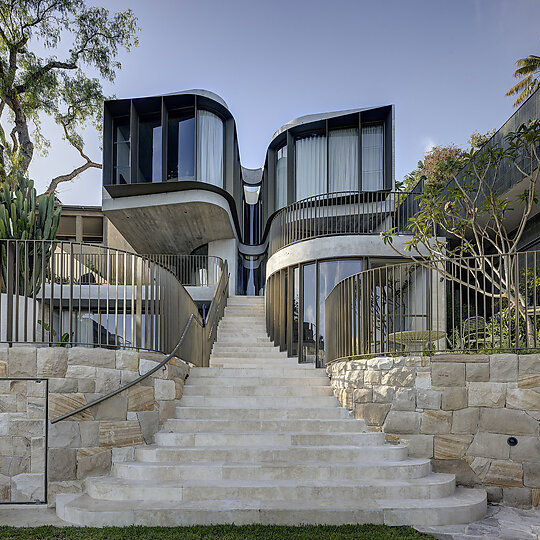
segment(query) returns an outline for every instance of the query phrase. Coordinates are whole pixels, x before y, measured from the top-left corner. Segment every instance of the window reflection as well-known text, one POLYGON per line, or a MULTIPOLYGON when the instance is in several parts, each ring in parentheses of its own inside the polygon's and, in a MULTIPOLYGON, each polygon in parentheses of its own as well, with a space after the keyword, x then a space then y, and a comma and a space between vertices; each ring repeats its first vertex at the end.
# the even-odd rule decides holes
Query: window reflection
POLYGON ((161 146, 161 123, 159 115, 148 115, 150 116, 141 117, 139 121, 138 144, 138 167, 137 182, 161 182, 162 176, 162 166, 161 161, 162 157, 161 146))
POLYGON ((173 111, 169 113, 168 126, 168 135, 167 176, 167 180, 195 180, 195 118, 193 112, 183 112, 173 111))
POLYGON ((374 125, 362 127, 362 191, 375 191, 384 189, 384 131, 382 123, 374 125))
POLYGON ((125 184, 130 183, 130 158, 131 154, 130 143, 130 134, 129 117, 116 119, 115 122, 113 137, 113 160, 114 184, 125 184))
POLYGON ((275 167, 276 171, 275 202, 275 210, 282 208, 287 205, 287 146, 284 146, 276 151, 276 163, 275 167))
POLYGON ((295 146, 296 154, 296 200, 300 200, 315 195, 322 194, 327 192, 327 164, 326 137, 323 135, 313 135, 296 140, 295 146))
POLYGON ((303 266, 303 309, 302 332, 302 352, 300 362, 315 362, 316 356, 316 341, 315 343, 316 331, 317 295, 316 280, 316 264, 311 264, 303 266))

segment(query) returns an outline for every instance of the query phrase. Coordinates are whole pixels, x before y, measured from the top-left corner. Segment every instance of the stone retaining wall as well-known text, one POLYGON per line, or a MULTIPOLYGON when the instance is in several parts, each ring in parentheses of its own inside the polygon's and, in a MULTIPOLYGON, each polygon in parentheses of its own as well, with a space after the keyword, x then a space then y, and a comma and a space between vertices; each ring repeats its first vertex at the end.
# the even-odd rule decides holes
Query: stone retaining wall
POLYGON ((437 354, 432 357, 385 357, 337 362, 327 368, 336 395, 342 404, 367 423, 370 429, 385 432, 389 441, 408 442, 410 456, 431 457, 434 471, 455 473, 459 484, 467 486, 483 486, 488 491, 488 500, 523 507, 538 506, 540 502, 540 355, 497 354, 493 355, 463 355, 437 354), (517 446, 508 445, 509 436, 517 438, 517 446))
MULTIPOLYGON (((174 358, 162 369, 128 390, 67 420, 49 426, 48 443, 48 501, 53 506, 57 492, 80 492, 85 477, 109 474, 113 462, 133 459, 135 445, 153 442, 153 437, 165 420, 174 416, 176 400, 181 398, 184 384, 189 368, 183 361, 174 358)), ((80 347, 62 348, 13 347, 0 349, 0 377, 41 377, 49 380, 49 420, 75 409, 133 380, 153 367, 165 357, 160 354, 143 352, 80 347)), ((42 497, 43 468, 39 469, 39 445, 43 443, 43 420, 36 420, 39 414, 44 415, 45 404, 44 389, 37 395, 36 383, 7 381, 0 381, 5 387, 0 387, 0 500, 36 500, 42 497), (20 489, 12 478, 16 462, 20 489), (42 423, 39 434, 36 422, 42 423)))

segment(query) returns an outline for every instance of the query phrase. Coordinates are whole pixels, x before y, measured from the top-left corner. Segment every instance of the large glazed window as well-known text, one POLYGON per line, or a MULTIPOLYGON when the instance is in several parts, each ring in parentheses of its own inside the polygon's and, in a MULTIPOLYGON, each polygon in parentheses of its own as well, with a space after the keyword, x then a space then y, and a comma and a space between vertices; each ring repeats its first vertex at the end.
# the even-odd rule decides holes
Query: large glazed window
POLYGON ((297 139, 295 144, 296 154, 296 200, 300 200, 315 195, 321 194, 327 192, 327 164, 326 137, 323 135, 316 135, 303 138, 297 139))
POLYGON ((113 154, 113 164, 114 184, 126 184, 130 183, 130 158, 131 154, 130 141, 130 132, 129 119, 127 116, 126 118, 115 119, 113 138, 114 147, 113 154))
POLYGON ((329 192, 354 191, 358 189, 358 128, 349 128, 347 129, 337 129, 329 132, 329 192))
POLYGON ((316 356, 316 338, 317 330, 316 326, 317 302, 316 271, 316 263, 303 266, 303 310, 302 333, 302 348, 301 361, 306 362, 315 362, 316 356))
POLYGON ((282 208, 287 205, 287 146, 284 146, 276 151, 276 162, 275 166, 276 174, 275 199, 275 210, 282 208))
POLYGON ((217 186, 223 187, 223 153, 224 131, 223 122, 221 118, 209 111, 203 110, 198 110, 197 115, 197 180, 217 186))
POLYGON ((193 112, 183 112, 173 111, 169 113, 168 126, 168 134, 167 175, 167 180, 189 180, 193 181, 195 178, 195 118, 193 112))
POLYGON ((384 189, 384 128, 382 124, 378 124, 362 127, 362 191, 376 191, 384 189))
POLYGON ((139 162, 138 166, 137 183, 152 182, 161 182, 162 178, 161 124, 159 115, 150 115, 152 116, 141 117, 139 121, 138 144, 138 158, 139 162))

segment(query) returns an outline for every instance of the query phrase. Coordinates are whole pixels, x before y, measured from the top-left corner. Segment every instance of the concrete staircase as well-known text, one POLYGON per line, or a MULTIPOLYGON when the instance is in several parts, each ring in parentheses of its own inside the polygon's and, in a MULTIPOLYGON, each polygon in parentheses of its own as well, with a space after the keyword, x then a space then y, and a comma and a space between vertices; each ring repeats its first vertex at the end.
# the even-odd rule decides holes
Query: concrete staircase
POLYGON ((353 419, 334 397, 325 372, 310 365, 301 365, 273 346, 266 333, 263 298, 231 297, 220 325, 208 368, 193 368, 174 418, 167 421, 156 437, 155 445, 137 447, 135 462, 115 463, 112 476, 87 479, 85 495, 58 495, 56 512, 63 520, 82 525, 162 525, 166 526, 228 523, 243 524, 362 523, 409 524, 427 526, 466 523, 482 518, 486 509, 485 491, 456 489, 454 475, 432 473, 429 459, 408 459, 406 446, 385 444, 384 433, 367 432, 363 421, 353 419))

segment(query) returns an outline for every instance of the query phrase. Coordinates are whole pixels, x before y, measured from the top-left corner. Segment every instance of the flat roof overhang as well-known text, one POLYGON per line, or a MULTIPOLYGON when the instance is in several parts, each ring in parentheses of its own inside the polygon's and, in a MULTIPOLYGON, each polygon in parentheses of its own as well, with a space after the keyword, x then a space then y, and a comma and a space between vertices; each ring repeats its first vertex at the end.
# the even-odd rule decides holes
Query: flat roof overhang
POLYGON ((240 229, 236 216, 234 201, 228 193, 218 188, 197 182, 176 182, 159 184, 141 184, 115 187, 120 188, 117 193, 111 193, 111 186, 107 186, 107 191, 116 198, 103 198, 103 212, 129 243, 139 253, 155 253, 188 254, 198 247, 212 241, 233 238, 241 240, 238 234, 240 229))

